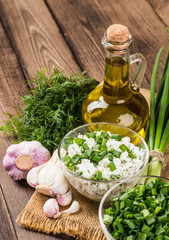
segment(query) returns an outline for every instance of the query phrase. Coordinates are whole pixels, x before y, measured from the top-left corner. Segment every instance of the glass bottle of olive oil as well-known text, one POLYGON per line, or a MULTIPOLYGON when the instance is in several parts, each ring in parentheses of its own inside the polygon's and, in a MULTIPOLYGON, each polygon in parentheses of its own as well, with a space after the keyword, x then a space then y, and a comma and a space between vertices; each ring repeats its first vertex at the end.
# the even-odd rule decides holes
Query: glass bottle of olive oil
POLYGON ((135 54, 130 56, 130 51, 132 40, 130 33, 127 40, 123 42, 114 42, 108 39, 106 32, 103 38, 102 43, 105 48, 106 53, 105 62, 105 70, 104 83, 100 86, 93 90, 84 101, 82 107, 82 116, 84 123, 101 122, 107 122, 119 124, 127 127, 137 132, 144 138, 145 136, 146 127, 149 115, 149 108, 147 102, 143 96, 139 91, 139 86, 143 78, 147 63, 144 57, 140 54, 135 54), (129 85, 129 65, 134 62, 140 62, 139 73, 137 76, 137 84, 135 83, 129 85))

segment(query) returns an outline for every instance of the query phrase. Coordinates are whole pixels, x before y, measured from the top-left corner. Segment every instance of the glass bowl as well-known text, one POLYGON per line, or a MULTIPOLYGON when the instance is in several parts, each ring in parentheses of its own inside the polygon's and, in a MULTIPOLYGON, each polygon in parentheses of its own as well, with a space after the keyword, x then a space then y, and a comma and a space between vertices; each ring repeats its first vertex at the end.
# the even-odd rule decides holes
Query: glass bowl
POLYGON ((112 134, 118 134, 122 136, 123 137, 130 137, 130 142, 134 143, 135 145, 140 147, 142 148, 144 152, 143 157, 143 163, 139 170, 138 170, 134 176, 142 175, 145 168, 148 162, 149 157, 149 153, 148 148, 146 143, 137 133, 130 129, 119 125, 110 123, 99 122, 97 123, 86 124, 74 129, 64 136, 64 137, 61 141, 58 148, 58 154, 60 162, 61 167, 66 177, 72 186, 80 193, 86 197, 93 200, 100 201, 104 195, 112 186, 125 179, 132 176, 129 176, 126 178, 117 179, 113 180, 104 180, 106 181, 98 180, 94 180, 80 176, 79 176, 68 168, 64 163, 62 160, 61 153, 61 149, 64 149, 67 153, 67 148, 64 143, 64 139, 68 137, 72 137, 73 139, 79 135, 80 134, 84 134, 88 132, 92 132, 97 130, 97 129, 101 130, 108 131, 112 134))
MULTIPOLYGON (((107 239, 108 240, 116 240, 110 233, 107 228, 105 224, 104 225, 103 217, 105 213, 105 209, 109 208, 111 205, 112 199, 120 196, 120 192, 125 192, 127 188, 132 188, 138 184, 142 184, 150 182, 156 179, 157 178, 162 179, 166 182, 169 182, 169 179, 163 177, 155 176, 150 176, 146 175, 148 176, 141 176, 131 177, 126 180, 123 180, 110 188, 104 196, 101 201, 99 207, 99 218, 100 224, 105 235, 107 239)), ((122 221, 122 225, 124 224, 122 221)))

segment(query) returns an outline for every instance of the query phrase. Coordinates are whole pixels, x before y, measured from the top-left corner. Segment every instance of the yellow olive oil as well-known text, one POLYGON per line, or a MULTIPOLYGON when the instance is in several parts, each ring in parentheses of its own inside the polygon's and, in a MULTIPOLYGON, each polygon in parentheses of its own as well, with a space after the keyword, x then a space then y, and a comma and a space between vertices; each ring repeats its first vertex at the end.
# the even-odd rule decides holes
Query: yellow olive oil
POLYGON ((82 116, 84 123, 101 122, 107 122, 119 124, 127 127, 137 132, 144 138, 145 136, 146 127, 149 115, 149 108, 147 102, 139 90, 135 91, 129 86, 129 62, 119 55, 115 57, 109 58, 106 57, 105 64, 105 73, 104 82, 103 86, 98 87, 90 93, 83 103, 82 110, 82 116))

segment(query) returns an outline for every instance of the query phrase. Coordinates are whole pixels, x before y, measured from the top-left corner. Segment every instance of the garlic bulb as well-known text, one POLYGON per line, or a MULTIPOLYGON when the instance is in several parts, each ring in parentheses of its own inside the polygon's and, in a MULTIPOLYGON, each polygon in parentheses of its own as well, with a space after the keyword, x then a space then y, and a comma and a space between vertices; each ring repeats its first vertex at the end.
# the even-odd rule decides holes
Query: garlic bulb
MULTIPOLYGON (((68 182, 63 172, 60 167, 58 160, 58 151, 56 150, 49 161, 45 164, 40 167, 35 168, 30 171, 27 176, 27 181, 30 186, 35 187, 38 192, 51 197, 54 197, 59 194, 65 194, 68 190, 68 182)), ((63 150, 62 149, 61 154, 63 156, 65 155, 65 151, 63 150)))
POLYGON ((78 202, 79 201, 73 201, 70 207, 67 209, 61 212, 59 212, 59 206, 56 200, 57 199, 52 198, 52 199, 47 200, 44 205, 43 208, 44 214, 48 217, 52 218, 56 218, 61 217, 59 216, 63 213, 70 214, 75 213, 80 210, 80 206, 78 202))
POLYGON ((33 168, 43 164, 48 161, 50 157, 50 153, 49 152, 40 142, 36 141, 23 141, 18 144, 14 144, 8 147, 6 154, 3 159, 3 165, 8 172, 9 176, 15 180, 25 179, 29 170, 33 168))
POLYGON ((72 192, 70 189, 68 192, 62 195, 58 195, 56 199, 59 205, 62 206, 66 206, 70 204, 72 200, 72 192))
POLYGON ((48 200, 47 200, 44 205, 43 208, 43 210, 46 216, 52 218, 54 218, 56 216, 58 217, 59 216, 58 212, 59 214, 59 207, 57 202, 56 199, 52 198, 48 200))

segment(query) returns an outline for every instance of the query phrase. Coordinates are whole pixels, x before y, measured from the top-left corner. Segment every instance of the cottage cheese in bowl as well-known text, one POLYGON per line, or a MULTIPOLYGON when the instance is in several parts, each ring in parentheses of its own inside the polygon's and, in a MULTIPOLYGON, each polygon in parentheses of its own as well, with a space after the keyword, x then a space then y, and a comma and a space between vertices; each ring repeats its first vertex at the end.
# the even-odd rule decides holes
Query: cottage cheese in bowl
POLYGON ((94 124, 87 124, 75 129, 66 135, 60 144, 59 148, 63 148, 67 151, 64 157, 60 158, 62 167, 67 178, 74 188, 85 196, 94 200, 100 200, 106 191, 114 184, 124 179, 132 176, 141 175, 145 167, 148 160, 148 152, 147 145, 141 137, 131 130, 114 124, 106 123, 98 123, 94 124), (120 133, 118 135, 118 128, 120 133))

